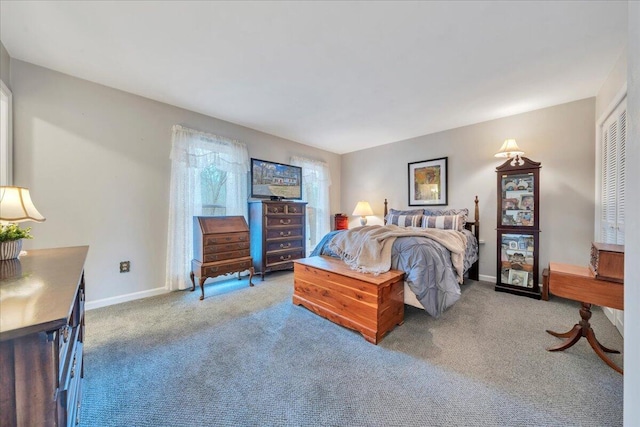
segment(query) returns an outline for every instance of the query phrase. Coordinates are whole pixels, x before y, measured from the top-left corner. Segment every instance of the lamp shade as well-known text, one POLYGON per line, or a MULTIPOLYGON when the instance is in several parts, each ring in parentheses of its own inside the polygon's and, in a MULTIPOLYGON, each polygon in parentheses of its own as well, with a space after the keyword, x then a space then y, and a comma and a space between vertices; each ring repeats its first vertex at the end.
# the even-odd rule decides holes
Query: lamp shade
POLYGON ((495 154, 495 157, 502 158, 510 158, 523 155, 524 153, 518 146, 515 139, 506 139, 500 149, 498 153, 495 154))
POLYGON ((8 186, 0 186, 0 221, 15 223, 26 221, 31 221, 42 222, 46 220, 38 211, 35 207, 31 199, 28 188, 8 186))
POLYGON ((356 206, 354 210, 352 215, 357 216, 369 216, 373 215, 373 212, 371 208, 369 203, 366 201, 359 201, 356 206))

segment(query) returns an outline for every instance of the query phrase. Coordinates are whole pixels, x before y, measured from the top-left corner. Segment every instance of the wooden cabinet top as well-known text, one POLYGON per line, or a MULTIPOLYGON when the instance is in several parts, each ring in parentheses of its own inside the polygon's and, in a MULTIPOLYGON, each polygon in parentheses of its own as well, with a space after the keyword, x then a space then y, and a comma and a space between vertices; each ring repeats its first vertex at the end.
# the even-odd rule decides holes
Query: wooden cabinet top
POLYGON ((84 267, 88 246, 51 249, 29 250, 27 254, 15 260, 0 261, 0 341, 12 339, 32 333, 60 328, 66 324, 71 312, 84 267))
POLYGON ((230 233, 235 232, 248 232, 249 229, 245 219, 243 216, 234 216, 212 217, 199 216, 195 218, 200 227, 202 234, 230 233))

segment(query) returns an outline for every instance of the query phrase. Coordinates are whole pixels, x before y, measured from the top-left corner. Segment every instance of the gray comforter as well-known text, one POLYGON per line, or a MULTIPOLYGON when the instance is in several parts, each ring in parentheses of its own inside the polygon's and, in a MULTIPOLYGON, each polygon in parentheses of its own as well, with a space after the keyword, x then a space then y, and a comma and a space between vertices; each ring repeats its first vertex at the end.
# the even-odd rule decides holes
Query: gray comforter
MULTIPOLYGON (((405 271, 405 281, 428 313, 434 317, 439 317, 441 313, 456 302, 460 297, 460 289, 452 263, 449 251, 442 245, 426 237, 413 236, 397 238, 393 245, 392 250, 391 269, 405 271)), ((465 253, 464 265, 465 273, 478 257, 478 242, 471 232, 464 230, 467 237, 467 247, 465 253)), ((334 231, 326 235, 313 251, 310 256, 323 255, 338 257, 329 248, 329 243, 338 231, 334 231)))

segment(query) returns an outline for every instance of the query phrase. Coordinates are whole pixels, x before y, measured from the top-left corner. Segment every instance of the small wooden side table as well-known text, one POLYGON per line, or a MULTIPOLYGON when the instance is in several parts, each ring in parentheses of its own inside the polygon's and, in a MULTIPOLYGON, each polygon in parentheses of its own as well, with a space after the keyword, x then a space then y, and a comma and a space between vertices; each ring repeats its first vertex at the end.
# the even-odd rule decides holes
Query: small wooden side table
POLYGON ((559 338, 567 338, 564 342, 546 350, 551 351, 562 351, 574 345, 581 337, 585 337, 597 355, 608 365, 622 375, 624 371, 612 361, 605 353, 619 353, 619 351, 607 348, 597 340, 589 322, 592 314, 591 309, 592 304, 609 307, 620 310, 624 310, 624 287, 622 283, 598 280, 588 267, 578 266, 551 262, 549 266, 548 284, 550 293, 557 296, 581 302, 582 306, 580 310, 581 320, 570 330, 564 333, 559 333, 548 330, 546 332, 559 338))

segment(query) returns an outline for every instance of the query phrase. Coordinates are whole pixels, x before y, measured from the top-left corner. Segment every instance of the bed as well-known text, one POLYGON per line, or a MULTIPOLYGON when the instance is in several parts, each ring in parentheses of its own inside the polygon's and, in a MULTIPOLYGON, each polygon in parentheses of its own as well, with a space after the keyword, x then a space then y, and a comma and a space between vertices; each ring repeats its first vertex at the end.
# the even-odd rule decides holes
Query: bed
MULTIPOLYGON (((404 295, 404 303, 423 309, 432 316, 437 318, 460 298, 461 292, 460 286, 463 277, 478 280, 479 248, 479 218, 478 197, 474 201, 474 221, 469 220, 468 209, 420 209, 404 210, 388 209, 387 199, 384 203, 384 211, 385 225, 391 225, 390 229, 400 232, 391 245, 391 269, 405 272, 404 295), (454 254, 430 235, 422 235, 437 232, 441 235, 450 233, 458 237, 463 233, 464 248, 456 250, 454 254), (457 261, 452 263, 452 254, 457 261), (462 255, 462 262, 458 259, 462 255)), ((350 262, 340 252, 340 242, 348 238, 349 234, 365 233, 381 226, 368 226, 347 230, 332 231, 323 238, 309 256, 324 255, 342 258, 346 262, 350 262)))

